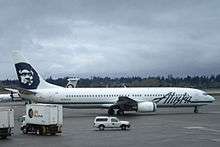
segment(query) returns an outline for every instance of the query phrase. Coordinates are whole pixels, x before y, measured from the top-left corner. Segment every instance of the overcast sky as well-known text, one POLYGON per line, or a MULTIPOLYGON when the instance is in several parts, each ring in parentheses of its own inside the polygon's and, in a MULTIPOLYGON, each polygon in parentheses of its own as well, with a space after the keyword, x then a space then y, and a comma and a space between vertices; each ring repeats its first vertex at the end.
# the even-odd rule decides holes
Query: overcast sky
POLYGON ((31 63, 37 67, 43 77, 66 75, 75 75, 80 77, 91 76, 132 76, 165 75, 172 74, 176 76, 195 75, 208 75, 220 73, 220 0, 0 0, 0 79, 12 78, 16 78, 13 62, 9 50, 20 49, 31 63))

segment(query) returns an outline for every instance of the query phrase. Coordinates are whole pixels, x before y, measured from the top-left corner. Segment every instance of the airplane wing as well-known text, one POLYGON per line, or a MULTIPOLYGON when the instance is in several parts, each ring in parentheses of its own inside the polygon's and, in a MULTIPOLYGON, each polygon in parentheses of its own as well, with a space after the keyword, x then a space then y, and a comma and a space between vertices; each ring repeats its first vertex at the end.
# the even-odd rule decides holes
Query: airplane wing
POLYGON ((119 97, 118 101, 110 107, 113 109, 120 109, 129 111, 137 109, 137 104, 138 102, 128 97, 119 97))
POLYGON ((118 109, 117 114, 119 114, 119 115, 123 113, 125 112, 123 111, 130 111, 147 112, 152 112, 156 111, 157 107, 155 102, 146 101, 142 100, 139 100, 137 101, 131 98, 123 96, 121 96, 116 103, 111 106, 110 107, 108 111, 109 115, 115 114, 114 113, 114 109, 118 109))

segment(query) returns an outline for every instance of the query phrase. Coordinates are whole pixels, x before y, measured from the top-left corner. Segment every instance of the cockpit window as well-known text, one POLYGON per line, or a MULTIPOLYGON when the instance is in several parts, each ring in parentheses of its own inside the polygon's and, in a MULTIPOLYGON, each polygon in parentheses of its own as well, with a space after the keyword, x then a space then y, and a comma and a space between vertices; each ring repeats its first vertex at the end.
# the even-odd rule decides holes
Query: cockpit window
POLYGON ((203 93, 203 95, 207 96, 208 94, 207 93, 203 93))

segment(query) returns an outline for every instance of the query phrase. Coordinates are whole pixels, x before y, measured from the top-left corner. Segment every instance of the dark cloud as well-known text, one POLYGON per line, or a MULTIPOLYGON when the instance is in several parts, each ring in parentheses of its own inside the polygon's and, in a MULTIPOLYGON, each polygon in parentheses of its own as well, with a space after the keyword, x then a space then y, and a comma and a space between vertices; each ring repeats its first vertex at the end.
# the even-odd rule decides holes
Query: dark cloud
POLYGON ((37 65, 43 75, 48 76, 55 73, 69 75, 74 73, 80 76, 85 75, 91 76, 96 75, 119 75, 123 76, 134 75, 144 76, 145 75, 162 75, 173 74, 178 76, 189 75, 218 74, 220 71, 219 65, 220 61, 220 54, 219 50, 220 42, 219 28, 220 24, 220 2, 217 0, 208 1, 208 0, 139 0, 135 1, 131 0, 89 0, 85 1, 79 0, 66 0, 62 1, 58 0, 27 0, 15 1, 0 0, 0 43, 1 53, 0 55, 1 79, 15 77, 15 73, 10 55, 10 50, 15 49, 21 49, 27 57, 33 64, 37 65))

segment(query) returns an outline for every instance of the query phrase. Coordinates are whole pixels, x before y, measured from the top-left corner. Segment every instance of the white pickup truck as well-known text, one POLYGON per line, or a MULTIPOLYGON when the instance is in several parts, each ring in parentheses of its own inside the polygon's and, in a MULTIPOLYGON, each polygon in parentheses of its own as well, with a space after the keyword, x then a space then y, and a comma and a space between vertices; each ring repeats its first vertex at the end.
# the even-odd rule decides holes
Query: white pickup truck
POLYGON ((12 132, 12 130, 14 127, 14 110, 10 108, 6 107, 0 107, 0 137, 4 139, 8 137, 6 136, 11 136, 12 132))
POLYGON ((94 123, 94 127, 99 128, 99 130, 104 130, 106 128, 121 128, 121 130, 127 130, 125 129, 130 128, 130 123, 127 121, 120 121, 118 118, 114 117, 103 116, 99 116, 95 118, 94 123))

